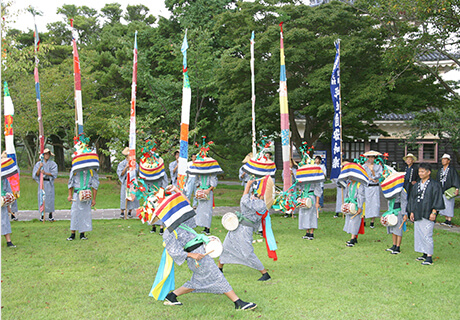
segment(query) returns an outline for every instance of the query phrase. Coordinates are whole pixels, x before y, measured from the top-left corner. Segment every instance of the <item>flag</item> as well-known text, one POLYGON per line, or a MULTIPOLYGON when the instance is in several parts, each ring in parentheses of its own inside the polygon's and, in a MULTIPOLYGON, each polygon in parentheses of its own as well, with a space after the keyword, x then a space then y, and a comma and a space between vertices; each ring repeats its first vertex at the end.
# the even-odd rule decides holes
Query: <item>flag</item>
POLYGON ((73 27, 73 19, 70 19, 72 30, 72 39, 73 53, 74 75, 74 79, 75 101, 75 120, 76 126, 75 137, 84 132, 83 131, 83 117, 82 104, 81 81, 81 77, 80 64, 77 46, 78 37, 78 33, 73 27))
MULTIPOLYGON (((6 81, 4 83, 4 106, 5 128, 5 142, 6 150, 8 158, 12 158, 17 167, 17 161, 14 142, 13 117, 14 119, 14 106, 9 91, 8 85, 6 81)), ((14 194, 19 195, 20 187, 20 182, 19 173, 17 173, 12 176, 8 178, 12 190, 14 194)))
POLYGON ((340 83, 340 40, 335 41, 336 53, 331 79, 330 89, 334 108, 333 129, 332 140, 331 144, 332 160, 331 175, 331 179, 338 178, 341 170, 342 154, 342 140, 341 117, 341 106, 340 83))
POLYGON ((281 140, 282 148, 283 170, 283 189, 284 191, 288 190, 291 185, 291 181, 290 156, 291 158, 290 149, 289 119, 288 101, 287 96, 287 85, 284 50, 283 31, 282 26, 284 22, 279 23, 281 29, 280 36, 280 85, 279 92, 280 104, 281 126, 281 140))
POLYGON ((172 257, 168 253, 166 249, 164 249, 158 270, 153 284, 150 292, 149 296, 153 297, 157 300, 164 300, 168 293, 175 288, 174 263, 172 257))
POLYGON ((132 183, 136 178, 136 97, 137 75, 137 60, 138 56, 137 37, 137 32, 136 30, 135 35, 133 54, 133 73, 132 82, 131 101, 130 116, 129 139, 128 167, 127 180, 127 191, 128 193, 132 183))
POLYGON ((187 36, 187 30, 186 30, 181 49, 183 56, 183 85, 182 100, 181 117, 180 140, 180 149, 178 163, 178 169, 177 184, 180 189, 183 190, 185 186, 186 174, 187 169, 188 151, 189 118, 190 118, 191 91, 188 73, 187 60, 187 51, 188 47, 187 36))
POLYGON ((256 143, 255 112, 255 103, 256 99, 255 90, 255 85, 254 64, 254 31, 252 31, 252 33, 250 41, 250 47, 251 57, 250 61, 251 73, 251 80, 252 96, 251 100, 252 104, 252 152, 254 156, 257 152, 256 143))

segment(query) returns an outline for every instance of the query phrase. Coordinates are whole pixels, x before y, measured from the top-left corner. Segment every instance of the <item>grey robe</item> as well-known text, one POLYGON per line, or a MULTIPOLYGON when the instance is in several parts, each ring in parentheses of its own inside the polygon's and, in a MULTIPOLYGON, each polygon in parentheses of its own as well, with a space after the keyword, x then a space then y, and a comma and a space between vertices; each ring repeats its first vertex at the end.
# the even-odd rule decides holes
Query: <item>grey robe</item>
MULTIPOLYGON (((195 290, 192 292, 197 292, 221 294, 231 291, 232 288, 222 273, 218 268, 213 259, 208 255, 199 261, 199 266, 197 267, 194 259, 187 258, 187 252, 183 250, 186 243, 195 238, 195 235, 179 227, 175 230, 177 233, 177 240, 174 233, 165 228, 163 236, 165 247, 169 254, 178 265, 182 265, 184 261, 187 261, 188 268, 193 272, 192 276, 190 280, 186 282, 183 286, 195 290)), ((184 223, 185 224, 192 228, 196 227, 193 217, 184 223)), ((204 246, 201 246, 191 252, 198 253, 205 254, 204 246)))
MULTIPOLYGON (((10 221, 8 211, 8 206, 2 206, 1 209, 1 235, 5 235, 10 234, 12 233, 10 221)), ((6 178, 2 178, 2 193, 12 193, 12 190, 9 182, 6 178)))
POLYGON ((448 217, 454 217, 454 212, 455 198, 447 199, 444 194, 446 190, 452 187, 459 188, 460 186, 460 179, 458 173, 452 165, 449 165, 446 170, 442 166, 438 171, 436 180, 440 182, 442 188, 443 194, 443 198, 445 205, 445 210, 440 210, 439 214, 448 217))
MULTIPOLYGON (((196 207, 197 203, 197 201, 193 196, 195 192, 196 190, 196 182, 197 176, 192 174, 187 174, 187 179, 185 187, 185 193, 187 198, 189 199, 190 203, 193 203, 193 206, 196 207)), ((193 163, 192 161, 189 161, 187 171, 193 163)))
MULTIPOLYGON (((322 193, 321 184, 319 183, 311 183, 309 190, 314 192, 314 197, 313 195, 309 196, 312 201, 312 207, 308 209, 304 207, 299 207, 299 229, 317 229, 318 227, 317 210, 315 205, 316 203, 316 197, 320 197, 322 193)), ((308 184, 306 183, 301 183, 301 190, 305 189, 308 184)))
POLYGON ((394 234, 397 236, 402 236, 403 232, 402 227, 400 230, 400 227, 403 223, 403 217, 408 215, 407 214, 407 194, 405 190, 401 191, 395 198, 395 203, 400 203, 400 211, 398 214, 397 219, 398 217, 397 224, 394 226, 388 226, 387 229, 387 234, 394 234))
POLYGON ((169 168, 171 180, 171 184, 175 186, 177 186, 177 183, 178 169, 174 173, 174 169, 178 163, 176 159, 175 161, 169 164, 169 168))
POLYGON ((342 195, 345 199, 345 192, 343 188, 338 185, 340 184, 337 183, 337 179, 333 179, 333 180, 337 185, 336 190, 336 201, 335 212, 337 213, 341 213, 342 199, 342 195))
MULTIPOLYGON (((73 196, 73 200, 71 208, 71 217, 70 230, 75 231, 77 230, 81 233, 85 232, 92 231, 91 201, 87 201, 81 202, 77 191, 80 187, 80 174, 81 170, 75 172, 71 172, 68 184, 68 189, 74 188, 73 196)), ((93 175, 91 176, 89 170, 83 170, 83 178, 85 182, 88 174, 89 174, 88 187, 93 188, 97 190, 99 185, 98 174, 96 170, 92 170, 93 175)))
POLYGON ((264 213, 266 209, 264 200, 258 199, 259 198, 251 199, 251 194, 246 194, 241 197, 240 206, 242 216, 253 222, 252 226, 249 222, 243 220, 235 230, 228 232, 223 244, 223 252, 220 257, 220 262, 223 264, 241 264, 260 271, 264 269, 263 265, 254 252, 254 249, 252 244, 253 238, 253 233, 257 228, 260 223, 262 216, 257 214, 257 212, 264 213))
MULTIPOLYGON (((369 182, 369 186, 364 186, 365 192, 365 197, 366 201, 365 210, 365 218, 373 218, 380 217, 380 188, 379 183, 369 182)), ((383 172, 382 166, 378 164, 374 164, 373 168, 374 170, 374 175, 366 164, 363 165, 370 179, 376 179, 378 180, 381 176, 383 172)))
POLYGON ((243 170, 244 165, 242 166, 241 166, 239 170, 239 174, 238 176, 242 186, 245 186, 247 182, 250 178, 250 174, 249 174, 243 170))
MULTIPOLYGON (((345 224, 343 230, 344 231, 348 233, 353 235, 357 235, 358 234, 361 223, 361 219, 360 215, 356 215, 352 220, 353 215, 346 214, 345 219, 345 224)), ((357 207, 362 209, 363 205, 365 201, 365 187, 361 184, 359 184, 359 186, 356 191, 354 197, 357 201, 357 207)), ((348 194, 350 187, 351 184, 349 183, 346 188, 344 194, 344 198, 348 197, 348 194)))
MULTIPOLYGON (((121 161, 118 166, 117 169, 117 174, 121 183, 120 198, 120 209, 125 211, 125 207, 127 203, 127 210, 134 210, 138 208, 139 206, 139 200, 135 197, 133 201, 126 201, 127 174, 128 170, 126 171, 124 175, 122 175, 122 172, 128 162, 125 158, 125 160, 121 161)), ((138 175, 139 169, 139 167, 137 163, 136 164, 136 175, 138 175)))
MULTIPOLYGON (((199 226, 209 228, 211 227, 213 208, 213 191, 210 191, 208 197, 209 200, 198 200, 198 205, 196 211, 197 215, 196 216, 196 224, 199 226)), ((196 184, 197 189, 199 188, 206 189, 212 186, 214 188, 217 186, 218 182, 217 176, 213 174, 214 175, 197 175, 196 184)))
MULTIPOLYGON (((51 160, 46 161, 48 162, 43 162, 43 167, 44 172, 48 172, 52 174, 52 176, 48 176, 44 175, 44 180, 43 182, 45 194, 45 212, 51 213, 55 211, 55 194, 54 181, 57 177, 58 173, 58 167, 56 163, 51 160)), ((37 173, 40 162, 37 162, 33 168, 32 177, 39 185, 40 181, 40 177, 36 175, 37 173)), ((40 188, 38 188, 37 198, 38 200, 38 206, 40 206, 40 188)))

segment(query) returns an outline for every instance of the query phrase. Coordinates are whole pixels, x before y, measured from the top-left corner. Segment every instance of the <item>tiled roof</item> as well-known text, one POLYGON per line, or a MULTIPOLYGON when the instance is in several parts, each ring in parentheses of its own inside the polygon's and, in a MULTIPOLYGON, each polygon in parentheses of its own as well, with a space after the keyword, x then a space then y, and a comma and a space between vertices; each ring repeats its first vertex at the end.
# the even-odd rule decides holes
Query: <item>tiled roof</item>
MULTIPOLYGON (((384 121, 404 121, 413 120, 415 115, 413 112, 408 112, 410 113, 400 114, 392 113, 380 115, 377 120, 384 121)), ((440 110, 438 108, 430 107, 429 107, 422 111, 420 112, 436 112, 440 110)))

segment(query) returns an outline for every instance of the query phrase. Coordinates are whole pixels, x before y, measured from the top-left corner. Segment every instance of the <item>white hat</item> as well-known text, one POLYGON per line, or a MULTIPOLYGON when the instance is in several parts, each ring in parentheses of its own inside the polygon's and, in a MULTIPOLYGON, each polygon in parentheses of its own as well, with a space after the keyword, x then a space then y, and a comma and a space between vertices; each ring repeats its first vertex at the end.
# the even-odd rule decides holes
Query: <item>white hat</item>
POLYGON ((409 153, 404 157, 403 158, 404 161, 409 157, 413 158, 414 161, 417 161, 417 157, 411 153, 409 153))
POLYGON ((374 157, 382 155, 381 153, 377 151, 372 150, 370 151, 369 151, 363 154, 366 157, 374 156, 372 157, 374 157))
POLYGON ((451 156, 448 154, 444 154, 442 157, 443 160, 445 158, 451 160, 451 156))

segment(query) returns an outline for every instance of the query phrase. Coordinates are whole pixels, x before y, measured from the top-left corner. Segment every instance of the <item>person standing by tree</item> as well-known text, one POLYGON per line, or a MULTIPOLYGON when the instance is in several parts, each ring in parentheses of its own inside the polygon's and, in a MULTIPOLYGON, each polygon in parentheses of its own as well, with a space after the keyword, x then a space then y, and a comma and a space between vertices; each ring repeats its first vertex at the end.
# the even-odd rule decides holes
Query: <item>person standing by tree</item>
POLYGON ((180 153, 177 149, 174 153, 175 161, 169 164, 169 168, 171 180, 171 184, 175 186, 177 186, 178 167, 178 161, 180 154, 180 153))
MULTIPOLYGON (((132 210, 136 210, 139 206, 139 200, 133 195, 127 194, 127 173, 129 169, 129 160, 128 162, 129 149, 127 146, 122 152, 123 155, 125 155, 125 159, 118 164, 117 170, 117 174, 121 183, 120 196, 120 211, 121 209, 120 218, 124 220, 125 214, 125 208, 128 212, 127 217, 132 219, 132 210)), ((139 170, 138 165, 136 162, 136 172, 140 171, 139 170)))
MULTIPOLYGON (((55 155, 47 148, 43 151, 43 161, 38 161, 35 165, 33 169, 32 176, 35 181, 40 185, 40 172, 43 172, 43 183, 45 195, 45 208, 44 215, 47 211, 49 214, 49 221, 54 221, 53 214, 55 210, 55 194, 54 181, 57 177, 58 173, 58 167, 56 163, 52 160, 50 160, 50 157, 55 155)), ((38 191, 38 202, 40 206, 40 188, 38 191)), ((40 217, 41 222, 45 217, 40 217)))
POLYGON ((452 219, 454 215, 455 196, 459 194, 460 179, 458 174, 454 167, 450 164, 451 158, 449 154, 444 154, 441 159, 442 167, 438 170, 436 179, 441 185, 443 194, 443 198, 445 205, 445 209, 440 211, 439 214, 445 216, 446 220, 441 224, 452 228, 452 219), (447 189, 449 191, 446 193, 447 189))
POLYGON ((415 184, 410 196, 408 204, 408 211, 410 214, 410 219, 414 224, 414 250, 424 254, 415 260, 422 261, 422 265, 432 265, 432 257, 434 249, 433 236, 433 230, 436 218, 440 210, 446 209, 444 203, 442 196, 442 189, 440 183, 431 179, 431 165, 427 163, 421 163, 419 167, 419 174, 420 180, 415 184))
POLYGON ((416 184, 419 179, 418 172, 418 166, 413 162, 417 161, 417 157, 412 154, 413 153, 409 153, 402 159, 405 161, 406 165, 404 183, 404 188, 407 192, 407 196, 409 199, 412 188, 415 184, 416 184))

